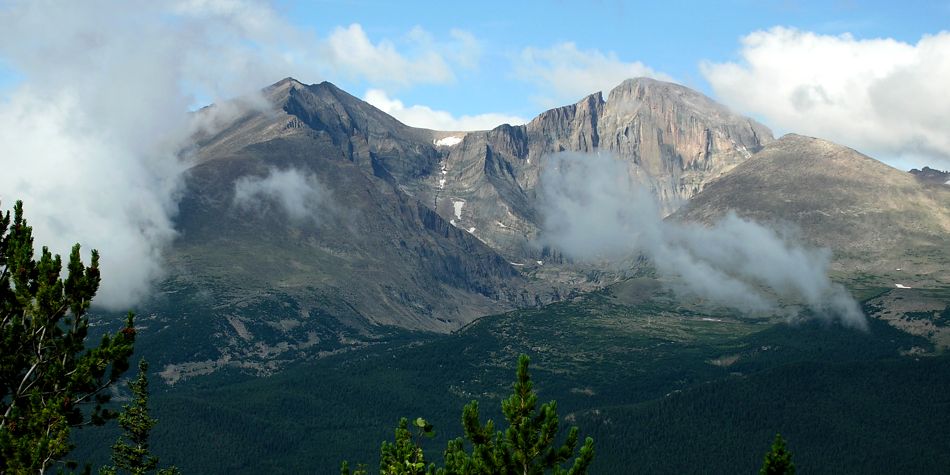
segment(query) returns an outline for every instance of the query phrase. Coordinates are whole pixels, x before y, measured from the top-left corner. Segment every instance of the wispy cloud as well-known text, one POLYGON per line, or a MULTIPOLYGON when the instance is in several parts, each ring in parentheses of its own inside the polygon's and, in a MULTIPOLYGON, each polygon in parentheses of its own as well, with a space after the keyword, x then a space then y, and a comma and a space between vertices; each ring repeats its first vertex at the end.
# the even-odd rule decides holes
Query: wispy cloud
POLYGON ((710 227, 663 221, 652 194, 632 180, 628 163, 606 154, 587 154, 565 152, 545 157, 540 181, 541 197, 539 201, 543 220, 541 242, 580 260, 605 261, 638 254, 646 255, 661 274, 672 279, 676 290, 701 297, 731 308, 749 312, 768 312, 778 310, 773 295, 804 303, 821 318, 834 319, 847 326, 862 328, 866 326, 865 318, 857 304, 844 287, 831 281, 828 275, 831 255, 829 251, 809 248, 782 234, 753 222, 730 215, 710 227))
POLYGON ((513 59, 515 75, 518 79, 534 84, 538 89, 535 99, 543 107, 553 107, 575 102, 587 95, 600 91, 607 92, 628 78, 649 77, 672 82, 672 77, 657 71, 638 61, 627 62, 622 60, 613 52, 605 52, 595 49, 580 50, 573 42, 563 42, 545 49, 529 47, 524 49, 513 59))
POLYGON ((234 183, 234 203, 236 207, 259 212, 265 212, 275 206, 292 220, 300 222, 304 221, 319 222, 325 213, 331 212, 332 206, 329 190, 314 175, 306 173, 294 168, 284 169, 270 168, 264 176, 243 176, 234 183))

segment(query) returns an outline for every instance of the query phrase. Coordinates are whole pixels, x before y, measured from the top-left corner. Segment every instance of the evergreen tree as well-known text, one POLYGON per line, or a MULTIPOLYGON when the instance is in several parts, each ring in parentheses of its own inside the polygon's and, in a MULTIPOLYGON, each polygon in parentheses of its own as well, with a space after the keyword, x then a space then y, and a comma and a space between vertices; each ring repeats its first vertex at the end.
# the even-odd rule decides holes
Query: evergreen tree
MULTIPOLYGON (((493 475, 497 474, 538 475, 550 473, 561 475, 585 475, 594 456, 593 440, 588 437, 569 468, 561 467, 573 457, 577 448, 578 428, 571 427, 564 444, 555 445, 559 424, 555 400, 537 407, 537 398, 528 372, 529 358, 521 354, 512 395, 502 403, 502 409, 509 426, 504 433, 496 430, 491 420, 482 426, 479 419, 478 402, 474 401, 464 407, 462 417, 465 437, 450 441, 444 453, 445 465, 441 469, 426 463, 421 446, 413 439, 407 419, 402 419, 396 430, 394 443, 384 442, 381 451, 380 474, 385 475, 493 475), (466 439, 471 450, 466 450, 466 439)), ((434 434, 431 425, 419 417, 414 424, 420 435, 430 437, 434 434)), ((349 463, 342 462, 341 475, 350 475, 349 463)), ((365 470, 359 469, 354 475, 365 475, 365 470)))
POLYGON ((64 280, 61 258, 43 247, 38 260, 34 259, 32 230, 24 218, 22 202, 17 201, 12 222, 9 212, 0 214, 0 473, 43 473, 54 463, 63 459, 72 447, 69 437, 71 427, 89 424, 100 424, 115 415, 102 407, 109 397, 103 391, 116 381, 127 368, 135 337, 132 315, 128 316, 125 328, 112 335, 105 334, 96 346, 87 347, 88 321, 86 313, 100 283, 97 252, 92 250, 90 267, 83 264, 78 244, 72 248, 64 280), (83 405, 92 406, 90 411, 80 411, 83 405))
MULTIPOLYGON (((148 363, 143 358, 138 364, 139 374, 137 379, 129 384, 132 394, 132 403, 123 406, 123 411, 118 417, 118 422, 124 433, 112 447, 112 461, 114 465, 100 469, 100 475, 115 475, 123 471, 133 475, 144 475, 157 469, 159 461, 158 457, 151 454, 149 447, 149 434, 158 421, 150 416, 148 405, 148 381, 147 377, 148 363)), ((156 471, 160 475, 174 475, 179 474, 178 468, 172 467, 156 471)))
MULTIPOLYGON (((381 449, 380 473, 387 475, 424 475, 434 473, 435 467, 426 463, 423 451, 420 444, 415 441, 406 418, 402 418, 395 432, 395 439, 394 443, 383 442, 381 449)), ((432 425, 422 418, 417 418, 413 424, 417 431, 418 436, 431 438, 435 435, 432 425)))
POLYGON ((785 441, 780 434, 777 434, 769 452, 765 456, 763 465, 759 471, 760 475, 794 475, 795 471, 795 466, 791 459, 792 455, 787 449, 785 441))
POLYGON ((493 421, 488 421, 483 427, 479 421, 478 403, 474 400, 463 409, 463 425, 466 437, 472 446, 471 454, 465 452, 463 440, 457 439, 450 443, 445 453, 446 465, 444 474, 493 474, 504 473, 529 475, 550 473, 576 475, 586 474, 594 455, 593 440, 588 437, 570 467, 566 469, 562 465, 574 456, 578 439, 578 430, 575 426, 569 430, 566 441, 559 446, 555 444, 559 423, 555 400, 537 407, 537 398, 528 370, 530 359, 525 355, 521 355, 512 394, 502 404, 502 411, 509 425, 504 434, 494 431, 493 421))

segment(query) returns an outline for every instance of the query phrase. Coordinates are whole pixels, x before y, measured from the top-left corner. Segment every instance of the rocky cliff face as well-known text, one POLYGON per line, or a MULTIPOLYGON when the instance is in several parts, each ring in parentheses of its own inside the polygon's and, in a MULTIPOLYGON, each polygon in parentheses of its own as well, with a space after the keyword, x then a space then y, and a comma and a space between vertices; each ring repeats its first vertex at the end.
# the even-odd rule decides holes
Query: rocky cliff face
POLYGON ((909 282, 937 272, 944 274, 950 255, 950 186, 920 183, 913 175, 893 168, 849 148, 819 139, 792 134, 788 134, 766 146, 751 159, 738 166, 728 174, 710 184, 675 214, 672 218, 710 223, 730 212, 781 228, 792 226, 805 241, 833 250, 836 268, 850 273, 859 272, 880 275, 901 271, 897 275, 909 282))
POLYGON ((750 156, 773 139, 768 128, 749 119, 732 113, 703 95, 682 86, 644 78, 627 80, 611 91, 606 102, 600 93, 590 95, 576 104, 546 111, 524 126, 502 126, 490 131, 457 134, 458 144, 441 147, 444 157, 436 173, 407 184, 443 216, 518 263, 530 267, 546 255, 531 245, 543 218, 535 210, 538 182, 546 155, 561 151, 610 153, 627 162, 629 173, 653 191, 664 211, 670 214, 707 184, 750 156))

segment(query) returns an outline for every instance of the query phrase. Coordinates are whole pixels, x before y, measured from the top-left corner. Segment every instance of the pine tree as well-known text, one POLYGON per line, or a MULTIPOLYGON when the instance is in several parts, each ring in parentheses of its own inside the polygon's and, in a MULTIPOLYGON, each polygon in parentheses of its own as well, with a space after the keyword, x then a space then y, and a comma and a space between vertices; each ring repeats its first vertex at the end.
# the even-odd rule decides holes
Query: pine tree
POLYGON ((575 475, 586 474, 594 455, 593 440, 588 437, 569 469, 561 466, 573 457, 577 446, 578 436, 578 427, 571 427, 564 443, 558 446, 554 443, 560 427, 555 400, 537 407, 537 398, 528 370, 530 359, 525 355, 521 355, 512 394, 502 404, 502 411, 509 425, 503 435, 499 432, 494 433, 494 424, 489 420, 483 427, 479 421, 477 401, 473 401, 463 409, 463 425, 466 437, 472 446, 471 455, 464 450, 464 442, 460 439, 451 442, 445 454, 446 464, 444 474, 488 474, 505 473, 529 475, 549 473, 575 475))
MULTIPOLYGON (((395 432, 395 439, 394 443, 383 442, 381 449, 380 473, 387 475, 424 475, 434 473, 434 465, 430 465, 426 462, 421 444, 415 441, 406 418, 401 418, 395 432)), ((432 425, 422 418, 417 418, 413 423, 419 437, 431 438, 435 435, 432 425)))
MULTIPOLYGON (((571 428, 564 443, 556 446, 555 441, 558 434, 559 424, 555 400, 537 407, 537 398, 528 372, 529 358, 521 354, 512 395, 502 403, 502 409, 509 426, 505 432, 496 431, 492 420, 483 425, 479 421, 478 401, 473 401, 463 408, 462 421, 465 437, 450 441, 444 453, 444 467, 436 468, 434 464, 426 464, 422 448, 413 438, 406 418, 402 419, 396 430, 394 443, 384 442, 381 451, 380 473, 384 475, 491 475, 500 474, 537 475, 549 473, 560 475, 586 475, 594 455, 593 441, 589 436, 568 469, 561 466, 573 457, 577 448, 578 432, 576 427, 571 428), (470 451, 465 448, 468 443, 470 451)), ((420 417, 414 424, 420 435, 432 437, 432 426, 420 417)), ((341 475, 350 475, 349 463, 342 462, 341 475)), ((356 471, 356 475, 365 474, 365 471, 356 471)))
POLYGON ((785 441, 780 434, 777 434, 770 450, 765 456, 763 465, 759 471, 760 475, 794 475, 795 471, 795 466, 791 459, 792 455, 787 449, 785 441))
MULTIPOLYGON (((137 379, 129 384, 132 394, 132 402, 124 406, 122 412, 118 417, 118 422, 124 433, 112 447, 112 461, 114 465, 100 469, 100 475, 115 475, 123 471, 133 475, 143 475, 156 470, 158 466, 159 460, 157 456, 152 455, 149 449, 149 434, 158 421, 150 416, 148 405, 148 381, 147 377, 148 363, 143 358, 138 364, 139 374, 137 379)), ((176 467, 157 470, 158 475, 175 475, 180 473, 176 467)))
POLYGON ((12 222, 9 212, 0 214, 0 473, 43 473, 54 463, 63 459, 71 449, 70 429, 79 425, 100 424, 116 415, 102 406, 110 398, 103 392, 127 370, 135 336, 132 314, 128 316, 125 327, 113 335, 105 334, 96 346, 87 347, 88 321, 86 313, 100 283, 97 252, 92 250, 90 267, 82 263, 79 244, 73 246, 69 259, 66 278, 62 278, 62 259, 43 247, 38 260, 34 259, 32 229, 24 218, 22 202, 17 201, 12 222), (83 405, 93 406, 87 415, 80 410, 83 405))

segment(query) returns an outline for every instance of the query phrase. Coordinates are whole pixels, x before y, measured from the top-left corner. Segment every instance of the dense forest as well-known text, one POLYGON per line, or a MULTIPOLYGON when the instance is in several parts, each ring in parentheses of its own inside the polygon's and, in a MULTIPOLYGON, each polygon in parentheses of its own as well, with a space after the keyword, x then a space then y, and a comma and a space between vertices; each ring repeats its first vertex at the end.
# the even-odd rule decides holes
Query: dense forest
MULTIPOLYGON (((114 473, 146 466, 148 472, 170 464, 187 473, 334 473, 343 459, 384 467, 395 454, 413 454, 420 470, 475 458, 481 443, 485 453, 517 453, 517 445, 502 444, 510 429, 533 419, 537 425, 525 433, 541 434, 559 468, 598 473, 753 472, 763 465, 763 452, 777 465, 787 461, 786 449, 795 454, 795 466, 805 472, 897 473, 939 471, 950 464, 946 433, 950 422, 950 359, 927 341, 872 319, 867 333, 818 322, 791 324, 733 318, 700 318, 690 310, 618 304, 610 289, 540 308, 486 317, 449 337, 391 330, 390 337, 365 348, 297 364, 264 379, 229 369, 173 385, 148 385, 148 365, 141 361, 137 378, 129 382, 130 403, 109 402, 107 388, 117 388, 141 339, 129 317, 91 328, 87 309, 98 284, 97 253, 87 267, 75 248, 61 277, 62 260, 44 249, 34 261, 31 237, 19 206, 0 220, 3 312, 3 423, 0 438, 5 473, 42 471, 71 459, 114 473), (527 382, 527 361, 530 356, 535 384, 527 382), (518 406, 531 408, 533 416, 511 412, 518 406), (498 439, 479 437, 478 432, 492 433, 498 428, 498 439), (578 426, 587 443, 565 426, 578 426), (556 409, 535 402, 556 401, 556 409), (410 438, 414 429, 426 440, 410 438), (550 430, 556 420, 563 430, 550 430)), ((947 311, 911 316, 907 318, 946 318, 947 311)))

